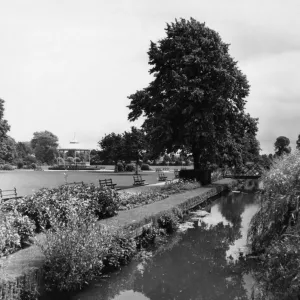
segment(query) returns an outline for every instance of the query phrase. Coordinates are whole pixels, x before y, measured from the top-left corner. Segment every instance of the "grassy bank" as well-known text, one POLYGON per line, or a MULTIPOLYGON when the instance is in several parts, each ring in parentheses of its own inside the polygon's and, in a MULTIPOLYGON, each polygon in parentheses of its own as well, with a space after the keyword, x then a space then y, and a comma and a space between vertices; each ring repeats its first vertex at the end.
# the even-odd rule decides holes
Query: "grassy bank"
POLYGON ((300 219, 299 212, 300 208, 299 201, 300 175, 300 152, 297 151, 289 155, 284 156, 276 160, 270 170, 264 174, 263 179, 264 190, 261 196, 261 207, 259 211, 252 220, 248 238, 251 244, 253 253, 259 257, 259 268, 254 271, 258 282, 256 299, 284 300, 285 299, 299 299, 300 295, 300 219))

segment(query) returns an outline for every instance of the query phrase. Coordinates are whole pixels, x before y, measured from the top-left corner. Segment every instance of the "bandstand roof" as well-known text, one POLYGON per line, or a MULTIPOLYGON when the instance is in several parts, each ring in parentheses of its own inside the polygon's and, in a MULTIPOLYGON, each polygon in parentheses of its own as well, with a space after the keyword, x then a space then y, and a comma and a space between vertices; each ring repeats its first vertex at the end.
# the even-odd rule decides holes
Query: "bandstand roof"
POLYGON ((85 151, 90 151, 91 149, 86 147, 79 142, 77 140, 74 135, 74 137, 73 140, 68 143, 70 144, 63 145, 58 147, 58 150, 63 150, 61 151, 66 150, 64 151, 68 150, 85 151))

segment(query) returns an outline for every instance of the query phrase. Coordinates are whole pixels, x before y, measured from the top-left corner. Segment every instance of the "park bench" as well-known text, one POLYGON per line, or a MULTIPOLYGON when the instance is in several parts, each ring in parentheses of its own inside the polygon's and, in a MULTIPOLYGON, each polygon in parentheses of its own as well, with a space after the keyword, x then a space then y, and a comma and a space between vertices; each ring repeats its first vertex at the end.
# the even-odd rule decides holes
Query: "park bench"
POLYGON ((145 180, 143 180, 141 175, 133 175, 134 182, 133 185, 143 185, 147 184, 145 182, 145 180))
POLYGON ((163 171, 169 171, 169 168, 163 168, 163 171))
POLYGON ((156 168, 155 171, 158 172, 162 171, 162 169, 160 168, 156 168))
POLYGON ((17 196, 17 192, 15 187, 14 189, 10 190, 4 190, 0 189, 0 204, 3 200, 3 202, 6 201, 13 199, 17 199, 22 198, 21 196, 17 196))
POLYGON ((158 176, 159 175, 158 181, 166 181, 167 177, 164 173, 165 172, 159 172, 158 176))
POLYGON ((117 190, 120 189, 115 187, 117 185, 113 183, 112 180, 113 179, 105 179, 101 180, 100 178, 99 183, 100 187, 111 187, 109 188, 117 190))

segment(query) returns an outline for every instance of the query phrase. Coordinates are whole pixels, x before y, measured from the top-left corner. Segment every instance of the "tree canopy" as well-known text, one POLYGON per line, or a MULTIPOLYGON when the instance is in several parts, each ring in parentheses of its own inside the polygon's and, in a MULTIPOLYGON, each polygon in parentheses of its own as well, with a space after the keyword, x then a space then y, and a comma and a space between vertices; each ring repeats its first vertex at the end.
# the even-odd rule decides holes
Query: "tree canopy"
POLYGON ((257 121, 244 112, 247 97, 249 93, 249 85, 245 75, 238 69, 237 64, 229 54, 228 45, 224 43, 218 33, 193 19, 187 20, 182 19, 166 25, 166 37, 155 43, 151 41, 149 54, 150 74, 154 75, 154 80, 145 88, 128 97, 131 101, 129 107, 130 111, 128 119, 134 121, 144 114, 145 120, 142 127, 146 131, 150 144, 154 147, 154 152, 160 154, 174 152, 182 149, 193 154, 194 167, 198 168, 207 162, 213 162, 217 159, 223 160, 225 155, 228 162, 236 162, 241 161, 241 156, 245 134, 255 135, 257 131, 257 121))
POLYGON ((277 156, 281 156, 283 154, 287 154, 291 152, 290 141, 287 137, 283 136, 279 136, 276 140, 274 145, 275 147, 275 153, 277 156))
POLYGON ((296 149, 300 150, 300 135, 299 133, 298 138, 296 142, 296 149))
POLYGON ((33 138, 31 141, 31 146, 34 151, 34 153, 36 157, 36 159, 43 163, 52 164, 57 154, 58 140, 57 136, 52 133, 48 131, 42 131, 40 132, 36 132, 33 134, 33 138))

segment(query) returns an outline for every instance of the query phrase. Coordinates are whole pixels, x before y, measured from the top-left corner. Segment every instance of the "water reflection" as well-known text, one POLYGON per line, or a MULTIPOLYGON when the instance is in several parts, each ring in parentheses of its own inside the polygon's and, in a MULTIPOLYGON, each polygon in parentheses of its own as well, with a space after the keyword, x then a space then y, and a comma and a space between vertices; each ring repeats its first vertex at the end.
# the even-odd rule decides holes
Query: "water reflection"
POLYGON ((203 218, 198 227, 189 229, 184 233, 179 233, 170 238, 166 247, 158 249, 146 263, 134 262, 119 272, 112 274, 110 278, 104 279, 96 283, 72 298, 84 300, 91 299, 115 300, 134 299, 174 299, 229 300, 236 299, 243 300, 250 299, 251 289, 253 282, 252 276, 244 274, 237 264, 232 263, 232 259, 228 261, 228 256, 236 257, 238 249, 246 246, 246 233, 250 219, 257 210, 257 206, 254 202, 254 195, 248 194, 234 194, 221 198, 211 205, 211 214, 203 218))

